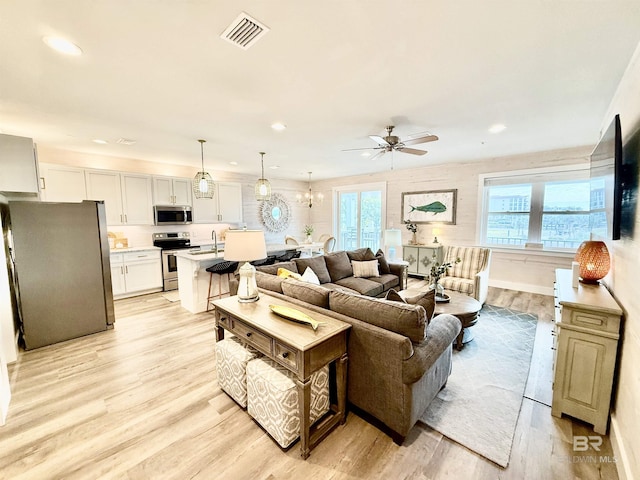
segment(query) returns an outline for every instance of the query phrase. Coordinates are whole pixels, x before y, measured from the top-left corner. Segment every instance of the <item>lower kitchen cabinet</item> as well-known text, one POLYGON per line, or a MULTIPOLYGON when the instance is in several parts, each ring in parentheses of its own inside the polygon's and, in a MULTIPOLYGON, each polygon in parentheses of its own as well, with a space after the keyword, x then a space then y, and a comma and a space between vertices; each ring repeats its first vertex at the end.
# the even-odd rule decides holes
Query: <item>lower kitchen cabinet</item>
POLYGON ((118 253, 111 253, 110 259, 111 261, 112 287, 114 298, 123 298, 162 290, 163 283, 162 274, 161 253, 159 249, 148 250, 118 253))
POLYGON ((592 424, 596 433, 606 434, 608 424, 615 366, 616 362, 622 311, 612 296, 604 286, 579 283, 577 289, 571 286, 571 270, 557 269, 556 274, 555 294, 556 310, 554 332, 554 378, 552 408, 552 416, 560 417, 563 413, 592 424))

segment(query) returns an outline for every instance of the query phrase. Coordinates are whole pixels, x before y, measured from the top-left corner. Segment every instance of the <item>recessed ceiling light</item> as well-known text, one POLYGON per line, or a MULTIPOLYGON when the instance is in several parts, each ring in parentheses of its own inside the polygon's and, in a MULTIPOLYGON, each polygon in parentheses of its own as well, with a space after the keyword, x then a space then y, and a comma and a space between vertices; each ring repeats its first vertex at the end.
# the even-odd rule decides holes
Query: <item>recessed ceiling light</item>
POLYGON ((100 139, 93 139, 92 141, 97 144, 107 144, 108 142, 106 140, 100 139))
POLYGON ((273 124, 272 123, 271 128, 277 131, 282 131, 286 129, 287 127, 283 123, 277 122, 273 124))
POLYGON ((366 157, 372 156, 371 155, 371 153, 369 152, 363 152, 361 155, 361 156, 366 157))
POLYGON ((47 37, 43 37, 43 41, 46 45, 60 53, 68 55, 77 56, 82 55, 82 50, 78 46, 71 42, 63 38, 59 37, 45 36, 47 37))
POLYGON ((488 131, 491 133, 499 133, 505 130, 506 128, 506 126, 502 124, 495 124, 491 126, 488 131))
POLYGON ((238 162, 236 161, 230 161, 229 164, 232 165, 238 165, 238 162))

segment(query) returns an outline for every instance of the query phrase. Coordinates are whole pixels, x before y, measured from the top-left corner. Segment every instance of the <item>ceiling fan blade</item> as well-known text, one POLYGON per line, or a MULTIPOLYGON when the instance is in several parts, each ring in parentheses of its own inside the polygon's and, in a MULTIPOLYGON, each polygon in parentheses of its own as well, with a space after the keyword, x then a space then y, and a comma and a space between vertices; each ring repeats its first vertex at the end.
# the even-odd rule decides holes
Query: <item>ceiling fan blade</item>
POLYGON ((403 140, 402 144, 407 145, 414 145, 433 141, 437 141, 439 138, 435 135, 429 135, 425 136, 412 139, 407 140, 403 140))
POLYGON ((385 154, 387 150, 381 150, 381 151, 377 153, 368 159, 370 160, 370 161, 375 159, 385 154))
POLYGON ((368 147, 362 148, 344 149, 340 151, 352 151, 371 150, 378 150, 386 148, 387 147, 380 146, 376 146, 378 147, 368 147))
POLYGON ((403 153, 407 153, 415 155, 423 155, 427 153, 427 151, 409 148, 406 148, 402 147, 397 149, 397 150, 403 152, 403 153))
POLYGON ((391 145, 382 137, 374 135, 370 135, 369 138, 370 138, 380 145, 385 147, 391 145))

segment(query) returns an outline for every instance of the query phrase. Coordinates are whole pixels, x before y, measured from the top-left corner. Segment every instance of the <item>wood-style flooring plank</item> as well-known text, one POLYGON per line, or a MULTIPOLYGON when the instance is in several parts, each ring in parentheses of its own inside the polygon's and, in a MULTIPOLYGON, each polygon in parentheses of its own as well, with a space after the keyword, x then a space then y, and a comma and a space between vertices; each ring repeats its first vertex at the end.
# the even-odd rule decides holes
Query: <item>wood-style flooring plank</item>
MULTIPOLYGON (((426 480, 450 478, 499 479, 618 478, 614 463, 589 463, 583 460, 573 461, 572 436, 593 434, 591 427, 566 417, 553 418, 543 399, 550 398, 551 356, 549 341, 553 304, 551 297, 490 288, 488 303, 537 314, 540 321, 528 384, 517 428, 509 468, 500 467, 420 423, 409 434, 403 446, 396 445, 391 438, 355 414, 349 412, 346 424, 338 427, 312 451, 307 461, 300 459, 298 442, 284 451, 252 418, 218 387, 215 373, 213 315, 209 313, 193 315, 158 293, 116 301, 116 329, 23 353, 9 369, 13 395, 6 426, 0 428, 0 479, 196 479, 280 479, 303 478, 307 480, 415 479, 426 480)), ((601 456, 612 456, 609 439, 605 436, 601 456)), ((423 279, 409 279, 411 288, 427 287, 423 279)))

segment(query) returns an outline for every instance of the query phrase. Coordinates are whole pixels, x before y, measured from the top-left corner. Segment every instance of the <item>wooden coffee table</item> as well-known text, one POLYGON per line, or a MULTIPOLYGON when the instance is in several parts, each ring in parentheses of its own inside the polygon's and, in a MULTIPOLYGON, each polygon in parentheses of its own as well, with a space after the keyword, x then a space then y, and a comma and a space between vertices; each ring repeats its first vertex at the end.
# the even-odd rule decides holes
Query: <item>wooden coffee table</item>
MULTIPOLYGON (((477 323, 479 315, 482 305, 472 297, 461 293, 450 291, 444 292, 450 297, 450 301, 446 303, 436 303, 434 315, 443 314, 443 313, 450 314, 458 318, 462 324, 462 328, 456 339, 456 349, 461 350, 465 344, 473 340, 473 333, 467 330, 477 323)), ((414 289, 409 289, 398 292, 403 298, 412 297, 425 292, 424 290, 414 289)))

